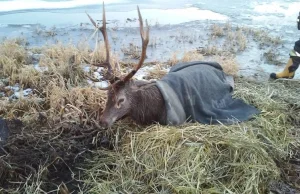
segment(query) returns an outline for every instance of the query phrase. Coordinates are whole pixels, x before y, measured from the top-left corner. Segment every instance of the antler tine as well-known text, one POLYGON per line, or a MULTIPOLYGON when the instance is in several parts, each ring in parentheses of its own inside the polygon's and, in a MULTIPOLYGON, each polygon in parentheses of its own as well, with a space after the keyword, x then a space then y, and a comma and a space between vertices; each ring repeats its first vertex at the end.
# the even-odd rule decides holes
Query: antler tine
POLYGON ((101 28, 100 27, 100 31, 101 31, 104 38, 106 51, 106 62, 110 69, 113 69, 111 68, 110 59, 109 43, 108 39, 106 25, 106 17, 105 10, 104 1, 103 4, 103 24, 101 28))
MULTIPOLYGON (((103 3, 103 16, 102 21, 103 23, 101 27, 99 27, 89 14, 87 14, 91 22, 102 34, 104 39, 106 52, 106 58, 104 62, 92 65, 99 67, 107 67, 107 71, 105 75, 103 76, 104 80, 108 80, 110 83, 114 83, 118 78, 114 76, 114 74, 110 61, 110 50, 108 38, 107 34, 106 23, 106 18, 104 2, 103 3)), ((101 88, 99 89, 106 90, 110 89, 111 86, 105 88, 101 88)), ((91 80, 94 81, 94 79, 91 80)))
POLYGON ((124 77, 123 82, 125 82, 132 78, 141 67, 143 64, 146 57, 146 52, 149 41, 149 28, 147 20, 146 21, 146 31, 144 31, 143 20, 140 11, 139 6, 137 6, 139 18, 140 29, 140 33, 142 41, 142 53, 139 62, 135 68, 135 69, 132 70, 128 75, 124 77))

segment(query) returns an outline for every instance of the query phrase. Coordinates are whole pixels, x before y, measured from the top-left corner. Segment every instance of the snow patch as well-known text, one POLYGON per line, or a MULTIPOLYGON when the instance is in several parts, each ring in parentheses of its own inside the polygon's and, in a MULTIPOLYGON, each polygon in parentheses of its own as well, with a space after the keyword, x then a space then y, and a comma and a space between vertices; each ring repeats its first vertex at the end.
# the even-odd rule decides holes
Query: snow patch
POLYGON ((13 90, 14 92, 18 92, 20 89, 19 85, 17 84, 14 86, 7 86, 3 89, 8 90, 13 90))
POLYGON ((140 68, 137 72, 134 77, 135 78, 138 80, 145 80, 144 77, 147 76, 148 72, 155 69, 155 66, 147 66, 140 68))
MULTIPOLYGON (((27 1, 21 0, 12 0, 8 1, 1 1, 0 4, 0 12, 4 12, 22 10, 44 9, 57 9, 72 8, 91 5, 102 5, 102 1, 96 0, 81 0, 61 1, 52 1, 32 0, 25 0, 27 1)), ((103 0, 106 5, 109 4, 126 2, 127 1, 121 0, 103 0)))
POLYGON ((35 71, 36 70, 40 72, 47 71, 48 71, 48 67, 42 67, 37 63, 38 64, 34 64, 35 71))
POLYGON ((104 87, 108 87, 109 86, 108 82, 104 81, 96 82, 90 81, 92 80, 87 80, 87 81, 91 86, 99 88, 104 87))
POLYGON ((14 93, 11 98, 15 98, 20 99, 20 98, 29 96, 33 92, 31 88, 29 88, 22 91, 18 92, 16 92, 14 93))

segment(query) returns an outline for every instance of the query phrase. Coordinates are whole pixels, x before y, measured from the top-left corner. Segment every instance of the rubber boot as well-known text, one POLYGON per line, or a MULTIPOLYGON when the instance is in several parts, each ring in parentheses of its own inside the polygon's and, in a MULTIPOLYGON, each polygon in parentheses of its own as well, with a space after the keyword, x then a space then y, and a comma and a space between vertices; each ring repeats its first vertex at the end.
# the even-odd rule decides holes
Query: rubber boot
POLYGON ((299 40, 295 42, 294 48, 289 54, 290 57, 283 71, 281 72, 276 73, 272 73, 271 72, 270 77, 274 79, 283 78, 293 79, 296 71, 298 69, 300 62, 300 40, 299 40))
POLYGON ((298 69, 294 67, 296 66, 292 64, 294 63, 293 62, 292 58, 289 58, 289 59, 283 71, 276 73, 271 73, 270 76, 272 79, 285 78, 291 79, 294 78, 295 72, 298 69))

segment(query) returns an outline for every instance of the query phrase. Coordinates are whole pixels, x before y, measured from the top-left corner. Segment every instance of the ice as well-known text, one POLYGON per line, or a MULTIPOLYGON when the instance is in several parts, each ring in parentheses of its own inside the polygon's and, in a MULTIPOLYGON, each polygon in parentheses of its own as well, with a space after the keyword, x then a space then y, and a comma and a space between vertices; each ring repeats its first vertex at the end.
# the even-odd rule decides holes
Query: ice
POLYGON ((19 85, 17 84, 14 86, 7 86, 3 89, 8 90, 13 90, 14 92, 18 92, 20 89, 19 85))
POLYGON ((24 90, 22 91, 16 92, 9 98, 14 98, 21 99, 19 98, 30 96, 28 95, 32 94, 33 90, 30 88, 24 90))
POLYGON ((36 70, 40 72, 47 71, 48 69, 48 67, 42 67, 37 63, 38 64, 34 64, 35 71, 36 70))

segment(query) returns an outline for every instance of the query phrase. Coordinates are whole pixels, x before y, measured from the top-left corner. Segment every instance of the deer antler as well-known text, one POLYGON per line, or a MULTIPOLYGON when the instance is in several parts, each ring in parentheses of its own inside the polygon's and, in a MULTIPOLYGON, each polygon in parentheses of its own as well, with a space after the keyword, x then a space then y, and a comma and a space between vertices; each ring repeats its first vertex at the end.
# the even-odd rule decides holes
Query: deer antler
MULTIPOLYGON (((86 13, 90 20, 97 30, 101 31, 102 34, 104 39, 106 52, 106 57, 105 61, 101 63, 93 64, 92 65, 99 67, 105 67, 107 68, 107 72, 106 73, 103 77, 102 80, 108 80, 111 84, 115 82, 116 80, 120 80, 114 74, 110 61, 110 51, 108 38, 107 34, 106 23, 106 19, 104 3, 103 1, 103 17, 102 21, 103 23, 101 27, 99 27, 96 23, 91 17, 88 13, 86 13)), ((109 87, 101 88, 99 88, 103 90, 107 90, 111 87, 109 86, 109 87)), ((91 78, 90 79, 94 81, 96 79, 91 78)))
MULTIPOLYGON (((109 43, 106 28, 106 20, 104 4, 103 2, 103 23, 102 27, 98 27, 95 21, 87 14, 90 20, 95 27, 99 30, 100 30, 103 35, 105 43, 106 51, 106 61, 102 63, 96 64, 92 64, 99 67, 107 67, 107 73, 108 74, 104 75, 104 79, 109 80, 109 81, 112 85, 109 86, 104 88, 99 88, 103 90, 108 90, 112 87, 118 84, 124 83, 130 80, 142 66, 146 57, 146 52, 149 41, 149 28, 147 20, 146 21, 146 26, 147 28, 145 32, 144 29, 143 20, 142 18, 139 7, 137 5, 139 19, 140 29, 140 33, 142 41, 142 53, 139 62, 133 70, 122 79, 121 80, 113 74, 113 70, 110 63, 109 43)), ((93 80, 95 79, 91 78, 89 79, 93 80)))
POLYGON ((139 62, 135 68, 127 75, 122 79, 122 82, 126 82, 132 78, 141 67, 143 64, 146 57, 146 52, 149 41, 149 28, 147 20, 146 21, 146 31, 144 31, 143 20, 140 11, 139 7, 137 5, 139 19, 140 29, 140 33, 142 41, 142 53, 139 62))

